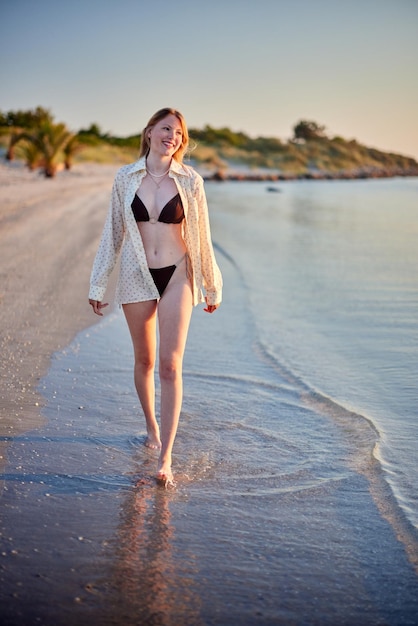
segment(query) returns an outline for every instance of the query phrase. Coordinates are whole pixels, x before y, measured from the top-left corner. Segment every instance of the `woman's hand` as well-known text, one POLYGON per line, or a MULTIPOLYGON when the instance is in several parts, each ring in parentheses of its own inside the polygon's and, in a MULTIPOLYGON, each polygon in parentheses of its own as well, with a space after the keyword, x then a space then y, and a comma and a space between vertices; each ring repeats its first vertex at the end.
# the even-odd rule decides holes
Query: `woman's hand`
POLYGON ((89 303, 93 308, 94 313, 100 316, 104 315, 103 314, 100 309, 107 307, 109 303, 103 303, 99 301, 89 299, 89 303))
MULTIPOLYGON (((209 313, 213 313, 220 305, 221 304, 210 305, 206 304, 206 308, 204 308, 204 311, 209 313)), ((206 302, 207 304, 207 298, 205 298, 206 302)))

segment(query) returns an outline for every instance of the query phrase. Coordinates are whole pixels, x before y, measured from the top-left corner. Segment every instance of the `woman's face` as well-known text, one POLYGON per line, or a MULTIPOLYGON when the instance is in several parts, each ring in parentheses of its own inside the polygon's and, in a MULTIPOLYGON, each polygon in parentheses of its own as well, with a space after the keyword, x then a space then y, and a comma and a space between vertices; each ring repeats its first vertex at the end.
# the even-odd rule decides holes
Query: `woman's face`
POLYGON ((183 134, 180 122, 175 115, 170 114, 155 124, 149 131, 150 151, 160 156, 167 156, 172 157, 174 153, 178 150, 181 145, 183 134))

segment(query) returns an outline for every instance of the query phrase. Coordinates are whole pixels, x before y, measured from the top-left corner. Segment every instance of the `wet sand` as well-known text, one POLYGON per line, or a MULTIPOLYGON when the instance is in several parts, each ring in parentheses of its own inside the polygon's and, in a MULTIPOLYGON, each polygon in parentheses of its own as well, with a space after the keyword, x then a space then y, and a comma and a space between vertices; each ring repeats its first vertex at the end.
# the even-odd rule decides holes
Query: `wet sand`
MULTIPOLYGON (((90 164, 76 165, 72 170, 60 172, 55 179, 46 179, 38 172, 30 172, 20 163, 7 163, 3 159, 0 163, 0 420, 0 439, 3 446, 6 438, 42 425, 41 409, 42 399, 36 391, 38 382, 48 369, 51 354, 68 344, 77 332, 96 322, 87 301, 90 270, 108 205, 113 178, 117 167, 90 164)), ((0 456, 4 458, 4 448, 0 448, 0 456)))

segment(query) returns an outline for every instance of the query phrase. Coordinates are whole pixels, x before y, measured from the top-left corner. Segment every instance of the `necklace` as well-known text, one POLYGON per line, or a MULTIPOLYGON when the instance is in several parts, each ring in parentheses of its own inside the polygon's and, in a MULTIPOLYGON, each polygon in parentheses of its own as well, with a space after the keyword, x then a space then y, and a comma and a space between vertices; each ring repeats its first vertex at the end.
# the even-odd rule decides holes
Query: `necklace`
POLYGON ((146 169, 147 173, 156 178, 160 178, 164 176, 169 172, 170 168, 167 169, 164 173, 160 174, 156 174, 150 171, 148 167, 146 167, 146 169))
MULTIPOLYGON (((164 172, 162 174, 158 174, 152 173, 146 166, 146 171, 149 176, 150 176, 150 180, 154 183, 157 189, 156 194, 157 196, 157 193, 166 176, 170 170, 170 168, 169 168, 164 172), (160 179, 158 182, 153 178, 160 179)), ((152 216, 150 216, 150 220, 149 220, 151 224, 156 224, 158 220, 158 217, 152 216)))
POLYGON ((156 185, 157 189, 158 190, 163 182, 165 177, 167 174, 169 170, 163 174, 158 176, 161 180, 160 179, 158 183, 153 177, 154 175, 150 172, 147 170, 146 169, 147 173, 150 175, 150 180, 156 185))

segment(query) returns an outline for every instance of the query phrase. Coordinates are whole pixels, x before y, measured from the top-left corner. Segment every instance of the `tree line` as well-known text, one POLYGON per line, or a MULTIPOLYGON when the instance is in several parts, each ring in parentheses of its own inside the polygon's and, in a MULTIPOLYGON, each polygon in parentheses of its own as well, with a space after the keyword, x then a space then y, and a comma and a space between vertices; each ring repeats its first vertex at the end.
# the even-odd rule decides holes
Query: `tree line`
MULTIPOLYGON (((0 112, 0 134, 9 136, 5 159, 14 160, 17 146, 29 169, 42 168, 46 177, 54 177, 61 162, 66 169, 70 169, 75 155, 86 145, 96 145, 103 142, 122 147, 139 148, 140 134, 124 137, 115 137, 103 132, 97 123, 92 123, 87 129, 81 129, 76 133, 71 132, 63 122, 57 123, 50 111, 39 106, 34 109, 0 112)), ((207 124, 203 129, 190 129, 190 137, 192 141, 214 146, 225 145, 250 151, 282 152, 285 146, 280 139, 273 137, 265 137, 251 138, 243 132, 234 132, 228 128, 216 129, 207 124)), ((294 128, 294 140, 310 140, 324 136, 324 128, 313 122, 300 121, 294 128)))
MULTIPOLYGON (((300 120, 293 128, 293 134, 289 141, 283 142, 279 138, 261 136, 253 138, 243 132, 235 132, 226 127, 217 128, 207 125, 203 129, 189 128, 193 158, 203 163, 227 163, 229 159, 255 166, 297 173, 317 171, 325 172, 358 171, 362 168, 372 168, 391 172, 395 171, 416 172, 418 165, 414 159, 383 152, 363 146, 354 140, 345 140, 340 137, 328 137, 325 126, 309 120, 300 120)), ((46 177, 53 177, 60 167, 71 168, 74 158, 80 151, 89 146, 100 148, 106 144, 120 148, 128 148, 133 157, 139 149, 141 136, 137 134, 126 137, 117 137, 104 132, 96 122, 74 133, 63 122, 57 123, 50 111, 40 106, 31 110, 0 112, 0 134, 7 138, 6 159, 13 160, 18 146, 19 157, 23 158, 30 169, 42 168, 46 177)))

